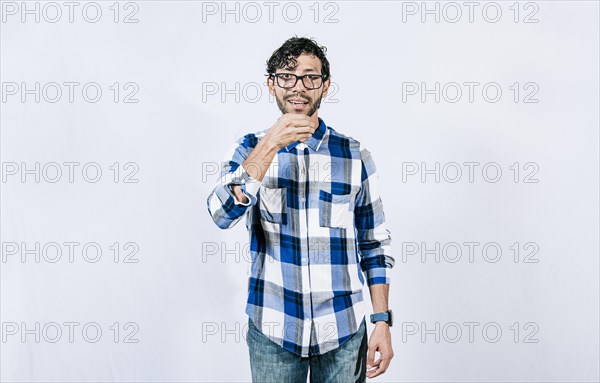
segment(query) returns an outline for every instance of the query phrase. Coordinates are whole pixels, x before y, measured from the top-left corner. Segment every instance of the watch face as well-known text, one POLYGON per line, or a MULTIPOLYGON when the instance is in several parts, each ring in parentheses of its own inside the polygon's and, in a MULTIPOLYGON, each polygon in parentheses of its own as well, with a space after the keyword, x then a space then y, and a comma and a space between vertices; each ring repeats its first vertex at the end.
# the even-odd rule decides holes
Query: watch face
POLYGON ((389 319, 389 325, 392 326, 393 324, 393 317, 392 310, 390 310, 388 311, 389 319))

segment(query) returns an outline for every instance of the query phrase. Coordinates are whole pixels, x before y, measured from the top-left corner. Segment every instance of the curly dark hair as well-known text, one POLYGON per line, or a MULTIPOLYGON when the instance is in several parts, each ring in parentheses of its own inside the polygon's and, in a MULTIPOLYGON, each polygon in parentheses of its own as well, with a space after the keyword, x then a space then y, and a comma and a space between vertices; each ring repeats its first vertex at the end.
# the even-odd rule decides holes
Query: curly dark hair
POLYGON ((321 46, 313 39, 295 36, 285 41, 281 47, 274 51, 272 55, 267 62, 267 71, 268 75, 274 74, 277 69, 290 68, 294 68, 297 64, 296 58, 300 56, 302 53, 311 54, 320 59, 322 66, 322 75, 324 76, 323 80, 327 80, 330 75, 329 63, 326 57, 326 46, 321 46))

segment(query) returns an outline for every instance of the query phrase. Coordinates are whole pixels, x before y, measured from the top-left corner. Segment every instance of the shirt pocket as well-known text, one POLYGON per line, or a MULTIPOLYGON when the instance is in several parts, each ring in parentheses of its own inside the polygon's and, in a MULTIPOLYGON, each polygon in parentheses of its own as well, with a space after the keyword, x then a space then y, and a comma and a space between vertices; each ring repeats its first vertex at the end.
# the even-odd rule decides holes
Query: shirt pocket
POLYGON ((353 214, 351 207, 352 194, 333 194, 321 189, 319 191, 319 199, 318 203, 319 207, 319 223, 321 227, 344 228, 351 228, 353 224, 353 214))
POLYGON ((268 222, 286 225, 287 223, 287 215, 286 211, 287 203, 286 188, 268 188, 261 185, 259 192, 259 199, 260 219, 268 222))

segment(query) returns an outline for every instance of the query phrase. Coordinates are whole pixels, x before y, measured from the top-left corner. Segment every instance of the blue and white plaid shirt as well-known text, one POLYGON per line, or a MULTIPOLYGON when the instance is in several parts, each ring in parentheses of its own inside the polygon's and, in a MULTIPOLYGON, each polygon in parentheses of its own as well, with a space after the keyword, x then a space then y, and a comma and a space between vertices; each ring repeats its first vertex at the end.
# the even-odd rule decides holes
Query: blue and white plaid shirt
POLYGON ((208 210, 216 224, 222 229, 231 228, 246 214, 246 225, 250 233, 250 252, 252 261, 249 267, 248 294, 246 313, 261 332, 285 349, 303 357, 322 354, 341 346, 355 334, 365 316, 363 296, 364 272, 368 286, 391 283, 388 269, 394 266, 394 259, 391 255, 390 232, 386 227, 382 203, 378 189, 376 168, 370 153, 356 140, 338 133, 319 118, 319 127, 305 143, 296 142, 278 151, 261 183, 249 176, 241 165, 267 130, 246 135, 235 143, 226 157, 219 181, 207 199, 208 210), (231 185, 239 185, 249 200, 246 204, 235 200, 231 185))

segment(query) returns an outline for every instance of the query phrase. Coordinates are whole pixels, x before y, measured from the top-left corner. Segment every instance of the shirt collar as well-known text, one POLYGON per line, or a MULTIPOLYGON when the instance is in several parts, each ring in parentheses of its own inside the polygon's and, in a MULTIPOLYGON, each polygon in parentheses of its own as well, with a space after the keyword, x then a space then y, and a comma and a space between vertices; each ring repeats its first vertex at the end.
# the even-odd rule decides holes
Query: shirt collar
MULTIPOLYGON (((306 145, 315 151, 318 151, 319 148, 327 131, 326 125, 324 121, 319 117, 318 119, 319 123, 318 127, 311 137, 305 142, 306 145)), ((287 146, 286 149, 288 152, 301 142, 296 141, 295 142, 287 146)))

